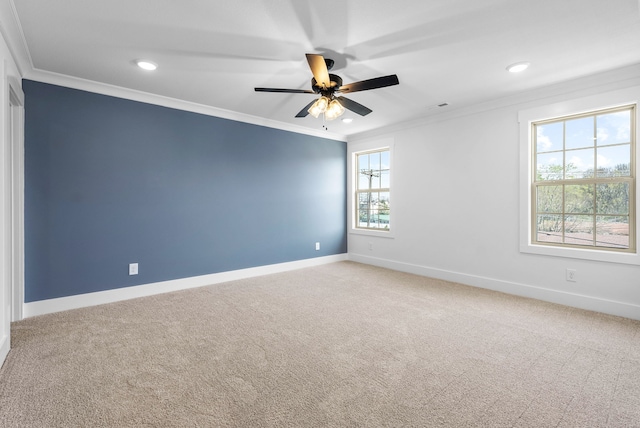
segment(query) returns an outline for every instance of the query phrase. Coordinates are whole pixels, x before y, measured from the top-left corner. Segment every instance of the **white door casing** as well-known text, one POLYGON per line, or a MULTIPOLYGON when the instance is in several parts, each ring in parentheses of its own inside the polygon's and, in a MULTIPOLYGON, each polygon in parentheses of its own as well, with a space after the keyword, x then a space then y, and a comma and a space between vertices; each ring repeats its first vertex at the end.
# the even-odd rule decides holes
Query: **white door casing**
POLYGON ((11 320, 21 320, 24 298, 23 202, 24 194, 24 146, 23 141, 24 95, 17 79, 7 78, 6 64, 2 64, 2 85, 0 116, 0 190, 0 366, 4 361, 10 349, 10 340, 11 320))
POLYGON ((12 274, 11 280, 12 284, 12 310, 11 321, 20 321, 23 317, 24 293, 24 94, 19 83, 16 79, 8 78, 9 104, 9 134, 11 150, 11 230, 12 274))
MULTIPOLYGON (((0 108, 0 128, 2 132, 0 132, 0 364, 4 362, 10 348, 11 291, 10 279, 11 275, 11 238, 10 189, 10 154, 9 139, 7 133, 7 96, 8 85, 4 83, 0 97, 2 101, 0 108)), ((6 67, 3 63, 1 81, 6 83, 6 67)))

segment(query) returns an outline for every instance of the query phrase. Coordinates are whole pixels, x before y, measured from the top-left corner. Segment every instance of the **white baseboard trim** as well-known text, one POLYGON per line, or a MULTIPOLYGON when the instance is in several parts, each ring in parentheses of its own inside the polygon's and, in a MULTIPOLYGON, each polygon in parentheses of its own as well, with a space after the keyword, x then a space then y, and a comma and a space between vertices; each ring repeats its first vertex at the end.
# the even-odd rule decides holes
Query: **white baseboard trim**
POLYGON ((0 368, 1 368, 10 350, 10 339, 9 335, 4 337, 0 338, 0 368))
POLYGON ((467 274, 435 268, 357 254, 349 253, 347 258, 351 261, 382 267, 390 269, 482 288, 502 292, 508 294, 531 298, 572 307, 619 316, 632 319, 640 320, 640 306, 627 303, 602 299, 595 297, 549 289, 541 287, 480 276, 467 274))
POLYGON ((25 318, 57 312, 109 303, 141 297, 205 286, 242 279, 283 272, 347 260, 347 253, 336 255, 314 258, 297 261, 205 275, 128 287, 32 302, 24 303, 23 314, 25 318))

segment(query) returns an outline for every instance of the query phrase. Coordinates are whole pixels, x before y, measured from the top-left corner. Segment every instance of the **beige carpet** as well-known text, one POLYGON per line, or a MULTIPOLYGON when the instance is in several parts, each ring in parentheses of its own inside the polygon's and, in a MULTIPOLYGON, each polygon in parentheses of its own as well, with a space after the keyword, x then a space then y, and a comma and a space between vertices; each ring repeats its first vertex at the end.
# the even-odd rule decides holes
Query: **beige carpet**
POLYGON ((579 310, 349 262, 339 263, 34 318, 12 324, 13 349, 0 372, 0 427, 402 427, 640 427, 640 322, 579 310))

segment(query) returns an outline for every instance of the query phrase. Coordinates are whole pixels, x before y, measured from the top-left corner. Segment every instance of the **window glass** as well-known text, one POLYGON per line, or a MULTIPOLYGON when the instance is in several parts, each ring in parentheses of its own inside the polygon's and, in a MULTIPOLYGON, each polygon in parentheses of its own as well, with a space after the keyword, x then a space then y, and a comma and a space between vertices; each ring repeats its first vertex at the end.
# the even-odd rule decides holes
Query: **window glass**
POLYGON ((566 151, 565 154, 565 179, 577 179, 589 177, 593 177, 594 173, 595 150, 591 148, 589 149, 585 149, 566 151))
POLYGON ((537 135, 536 139, 537 145, 537 152, 541 153, 545 152, 563 150, 563 136, 564 128, 562 122, 555 123, 552 123, 541 125, 537 127, 537 135))
POLYGON ((583 248, 588 247, 630 252, 635 250, 635 232, 632 227, 635 222, 634 198, 635 180, 635 166, 633 162, 635 143, 633 136, 635 105, 546 121, 534 124, 534 137, 533 152, 534 169, 532 201, 532 243, 583 248))
POLYGON ((612 113, 603 114, 596 117, 597 127, 597 145, 599 146, 615 144, 630 143, 631 129, 631 111, 629 110, 612 113))
POLYGON ((565 140, 564 149, 582 148, 594 146, 594 117, 587 117, 585 118, 581 118, 565 121, 565 140))
POLYGON ((367 152, 355 153, 357 167, 355 179, 357 183, 355 215, 356 221, 356 228, 367 229, 390 230, 390 155, 389 148, 367 152))

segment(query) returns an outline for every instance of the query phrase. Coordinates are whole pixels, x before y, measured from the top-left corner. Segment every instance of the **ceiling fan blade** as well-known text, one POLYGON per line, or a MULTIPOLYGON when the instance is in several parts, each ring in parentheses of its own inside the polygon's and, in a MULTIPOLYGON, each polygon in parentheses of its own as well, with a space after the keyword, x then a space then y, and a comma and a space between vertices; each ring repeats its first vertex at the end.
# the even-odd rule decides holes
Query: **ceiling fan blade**
POLYGON ((352 83, 344 85, 338 88, 337 92, 347 92, 349 93, 374 89, 395 85, 399 84, 399 81, 397 75, 389 75, 386 76, 370 79, 352 83))
POLYGON ((364 116, 372 112, 372 110, 368 108, 363 105, 342 96, 336 98, 340 103, 343 107, 356 113, 362 116, 364 116))
POLYGON ((301 110, 295 117, 299 118, 306 117, 309 113, 308 111, 311 106, 318 100, 315 99, 312 101, 301 110))
POLYGON ((329 88, 331 83, 326 63, 324 58, 322 55, 312 54, 306 54, 306 57, 312 72, 317 84, 317 86, 322 87, 329 88))
POLYGON ((291 89, 269 88, 260 88, 256 87, 254 91, 261 92, 267 92, 288 93, 305 93, 314 94, 316 93, 310 90, 295 89, 291 89))

